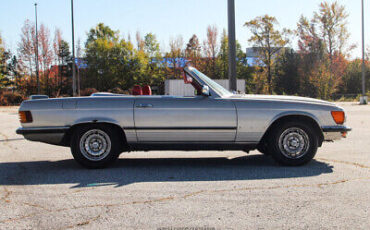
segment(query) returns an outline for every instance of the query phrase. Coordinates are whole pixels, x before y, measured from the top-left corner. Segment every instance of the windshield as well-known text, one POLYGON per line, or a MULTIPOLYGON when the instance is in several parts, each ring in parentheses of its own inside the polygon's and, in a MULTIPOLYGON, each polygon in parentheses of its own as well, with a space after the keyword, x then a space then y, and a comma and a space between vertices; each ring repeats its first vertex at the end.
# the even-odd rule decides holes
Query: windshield
POLYGON ((214 81, 207 76, 196 69, 192 69, 192 72, 198 76, 198 77, 218 94, 222 97, 228 96, 232 95, 232 93, 214 81))

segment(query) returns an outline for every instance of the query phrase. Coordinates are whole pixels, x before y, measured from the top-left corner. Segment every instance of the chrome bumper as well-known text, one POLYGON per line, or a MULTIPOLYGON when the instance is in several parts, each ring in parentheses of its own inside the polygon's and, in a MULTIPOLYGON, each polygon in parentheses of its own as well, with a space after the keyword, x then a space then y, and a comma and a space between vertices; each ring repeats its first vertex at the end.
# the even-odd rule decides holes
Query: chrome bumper
POLYGON ((344 126, 324 126, 326 127, 322 127, 322 129, 324 137, 324 141, 332 141, 339 140, 342 138, 346 138, 347 133, 352 130, 351 128, 344 126))

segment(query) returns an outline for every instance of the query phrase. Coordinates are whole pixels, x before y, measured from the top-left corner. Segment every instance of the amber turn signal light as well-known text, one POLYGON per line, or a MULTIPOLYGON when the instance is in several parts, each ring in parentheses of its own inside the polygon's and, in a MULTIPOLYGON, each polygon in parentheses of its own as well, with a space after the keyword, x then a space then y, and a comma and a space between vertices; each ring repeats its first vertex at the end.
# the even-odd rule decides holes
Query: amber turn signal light
POLYGON ((344 124, 345 120, 345 113, 342 111, 331 111, 331 114, 333 118, 336 123, 336 124, 340 124, 340 125, 344 124))
POLYGON ((29 111, 19 111, 19 116, 21 124, 22 123, 31 123, 33 121, 31 112, 29 111))

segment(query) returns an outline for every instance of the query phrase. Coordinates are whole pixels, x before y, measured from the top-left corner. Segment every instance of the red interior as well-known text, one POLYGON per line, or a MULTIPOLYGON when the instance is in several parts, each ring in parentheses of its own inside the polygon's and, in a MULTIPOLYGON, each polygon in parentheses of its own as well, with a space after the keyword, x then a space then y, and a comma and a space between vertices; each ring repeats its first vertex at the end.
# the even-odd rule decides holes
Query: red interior
POLYGON ((135 85, 134 87, 133 85, 132 94, 133 95, 143 95, 143 91, 141 86, 137 85, 135 85))
POLYGON ((148 85, 147 85, 143 87, 142 90, 143 95, 152 95, 152 91, 150 86, 148 85))

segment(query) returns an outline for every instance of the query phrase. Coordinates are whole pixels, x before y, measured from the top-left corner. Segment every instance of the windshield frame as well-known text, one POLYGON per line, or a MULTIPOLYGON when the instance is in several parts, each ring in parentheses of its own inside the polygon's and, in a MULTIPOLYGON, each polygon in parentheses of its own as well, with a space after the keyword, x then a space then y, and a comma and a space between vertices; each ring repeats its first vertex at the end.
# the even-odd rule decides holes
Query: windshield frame
POLYGON ((192 79, 197 81, 203 85, 207 85, 210 89, 212 92, 211 91, 211 96, 214 97, 213 93, 220 97, 228 97, 234 94, 216 82, 195 68, 193 67, 187 67, 183 70, 186 72, 195 79, 192 79))

